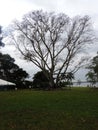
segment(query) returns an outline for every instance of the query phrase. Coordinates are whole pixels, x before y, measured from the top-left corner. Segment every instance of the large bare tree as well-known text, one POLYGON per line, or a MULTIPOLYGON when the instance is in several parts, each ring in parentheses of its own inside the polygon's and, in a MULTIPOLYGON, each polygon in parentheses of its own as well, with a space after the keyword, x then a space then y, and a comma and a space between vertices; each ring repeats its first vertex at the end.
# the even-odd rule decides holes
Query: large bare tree
POLYGON ((93 33, 92 32, 92 26, 90 20, 91 19, 87 16, 82 17, 78 16, 73 18, 70 18, 66 15, 62 13, 61 14, 51 13, 44 12, 40 10, 41 11, 37 11, 31 12, 29 13, 24 16, 21 22, 17 21, 14 22, 14 31, 11 35, 16 46, 22 55, 24 59, 32 62, 33 63, 43 71, 45 72, 47 70, 49 71, 49 75, 48 77, 50 81, 50 86, 54 88, 54 83, 57 87, 62 73, 65 74, 69 72, 75 72, 78 70, 85 60, 85 58, 83 54, 86 47, 86 45, 93 43, 94 37, 93 33))

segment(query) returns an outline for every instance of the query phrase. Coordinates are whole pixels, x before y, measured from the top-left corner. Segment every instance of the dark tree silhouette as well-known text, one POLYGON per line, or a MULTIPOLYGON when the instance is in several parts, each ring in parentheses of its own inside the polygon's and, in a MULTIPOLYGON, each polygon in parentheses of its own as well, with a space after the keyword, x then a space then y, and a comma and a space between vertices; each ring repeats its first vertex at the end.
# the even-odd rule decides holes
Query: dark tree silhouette
POLYGON ((6 54, 4 54, 0 53, 0 78, 11 82, 16 84, 17 87, 22 87, 23 85, 23 81, 24 81, 27 76, 28 78, 28 75, 26 71, 25 72, 22 68, 18 68, 20 67, 13 62, 15 62, 14 58, 10 57, 10 55, 6 54))
POLYGON ((74 78, 74 74, 71 72, 67 72, 69 73, 64 74, 66 73, 62 73, 59 80, 59 84, 63 87, 67 86, 68 84, 69 86, 72 85, 72 81, 74 78))
POLYGON ((35 74, 33 78, 33 87, 36 88, 41 88, 45 89, 50 87, 49 80, 49 73, 46 69, 45 71, 40 71, 35 74), (47 73, 47 77, 46 75, 47 73))
POLYGON ((94 57, 93 58, 90 63, 90 65, 86 68, 89 69, 88 73, 86 74, 87 80, 88 81, 92 83, 93 86, 97 81, 98 83, 98 54, 94 57))

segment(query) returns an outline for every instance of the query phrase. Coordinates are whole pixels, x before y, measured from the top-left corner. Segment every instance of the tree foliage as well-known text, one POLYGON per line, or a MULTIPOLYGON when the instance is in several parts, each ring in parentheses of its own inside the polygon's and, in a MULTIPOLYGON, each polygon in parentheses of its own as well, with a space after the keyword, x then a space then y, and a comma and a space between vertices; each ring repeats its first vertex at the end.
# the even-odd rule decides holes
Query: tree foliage
POLYGON ((45 71, 40 71, 35 74, 33 78, 33 87, 36 88, 41 88, 45 89, 50 87, 49 80, 49 73, 46 69, 45 71), (47 73, 47 77, 46 75, 47 73))
POLYGON ((86 47, 87 44, 91 44, 92 43, 94 39, 94 35, 93 35, 91 26, 90 19, 87 15, 83 17, 79 16, 72 18, 70 18, 66 15, 62 13, 61 14, 49 13, 41 11, 34 11, 24 16, 22 22, 16 21, 14 23, 14 30, 11 35, 14 43, 22 55, 24 59, 31 62, 41 69, 42 71, 47 70, 48 70, 49 74, 49 78, 51 85, 53 88, 56 82, 56 86, 58 86, 58 83, 62 73, 66 74, 66 73, 70 72, 75 73, 83 64, 86 58, 81 56, 84 54, 80 55, 86 47), (55 76, 55 80, 54 82, 54 78, 55 76))
POLYGON ((63 73, 62 73, 60 78, 59 81, 60 86, 65 87, 69 85, 69 86, 72 85, 72 81, 74 78, 74 74, 71 72, 69 72, 65 74, 63 73))
POLYGON ((11 55, 5 54, 0 53, 0 78, 11 82, 16 84, 16 86, 21 87, 22 84, 23 86, 23 82, 28 75, 26 71, 25 72, 22 68, 18 68, 20 67, 14 63, 16 61, 11 57, 9 56, 11 55))
POLYGON ((90 63, 90 65, 86 68, 89 69, 88 73, 86 74, 87 80, 91 82, 92 84, 96 84, 94 83, 98 82, 98 54, 94 57, 93 58, 90 63))

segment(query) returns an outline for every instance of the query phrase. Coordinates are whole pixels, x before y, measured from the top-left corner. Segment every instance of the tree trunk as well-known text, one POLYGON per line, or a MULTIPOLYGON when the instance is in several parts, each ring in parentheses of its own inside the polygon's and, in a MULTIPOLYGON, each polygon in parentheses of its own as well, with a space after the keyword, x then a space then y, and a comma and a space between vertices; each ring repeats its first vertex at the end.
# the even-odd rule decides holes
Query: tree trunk
POLYGON ((49 84, 51 89, 54 89, 55 88, 55 84, 54 79, 52 74, 50 77, 50 83, 49 84))

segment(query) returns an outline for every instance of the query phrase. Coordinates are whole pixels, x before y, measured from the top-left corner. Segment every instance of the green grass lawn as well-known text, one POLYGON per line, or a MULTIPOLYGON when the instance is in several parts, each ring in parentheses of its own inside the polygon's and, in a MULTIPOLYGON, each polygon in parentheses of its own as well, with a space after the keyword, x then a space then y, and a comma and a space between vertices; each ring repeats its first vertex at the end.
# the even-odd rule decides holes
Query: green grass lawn
POLYGON ((72 88, 72 90, 52 91, 34 91, 30 90, 12 91, 0 92, 0 130, 98 130, 98 90, 95 90, 87 88, 72 88))

